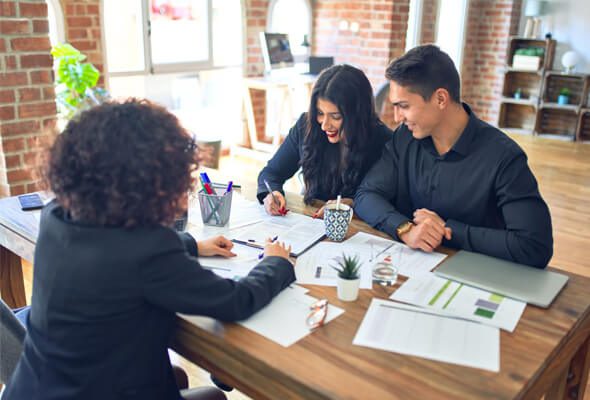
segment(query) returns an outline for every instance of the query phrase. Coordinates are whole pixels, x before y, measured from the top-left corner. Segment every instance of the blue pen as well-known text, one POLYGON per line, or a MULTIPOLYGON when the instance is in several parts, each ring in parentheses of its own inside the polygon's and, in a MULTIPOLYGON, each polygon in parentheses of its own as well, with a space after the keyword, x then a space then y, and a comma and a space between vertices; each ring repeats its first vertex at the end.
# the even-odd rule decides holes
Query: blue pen
POLYGON ((201 172, 203 173, 200 173, 201 178, 203 179, 204 183, 208 183, 211 184, 211 182, 206 172, 201 172))
MULTIPOLYGON (((261 260, 264 256, 264 252, 262 252, 258 255, 258 259, 261 260)), ((272 238, 271 243, 274 243, 278 238, 278 236, 274 236, 276 237, 272 238)))
POLYGON ((232 189, 233 183, 233 181, 229 181, 227 187, 225 194, 229 193, 232 189))

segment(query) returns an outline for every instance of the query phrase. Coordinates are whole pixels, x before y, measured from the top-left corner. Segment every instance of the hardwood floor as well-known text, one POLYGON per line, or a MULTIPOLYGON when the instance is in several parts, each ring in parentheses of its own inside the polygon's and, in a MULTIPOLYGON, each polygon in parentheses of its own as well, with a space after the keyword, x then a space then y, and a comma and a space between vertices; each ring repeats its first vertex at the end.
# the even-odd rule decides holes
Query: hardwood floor
MULTIPOLYGON (((518 142, 528 155, 529 163, 539 183, 541 193, 548 204, 552 214, 554 241, 554 255, 550 263, 553 267, 585 276, 590 276, 590 144, 572 143, 521 135, 513 135, 514 140, 518 142)), ((265 162, 260 160, 253 161, 242 156, 229 157, 221 159, 220 169, 233 178, 235 183, 250 180, 257 175, 265 162)), ((211 385, 207 373, 173 353, 172 358, 189 372, 191 386, 211 385)), ((30 301, 32 268, 25 262, 24 269, 26 290, 30 301)), ((286 190, 299 191, 299 185, 296 179, 291 179, 286 186, 286 190)), ((229 399, 235 400, 248 398, 235 390, 227 395, 229 399)), ((590 399, 590 388, 587 388, 585 399, 590 399)))

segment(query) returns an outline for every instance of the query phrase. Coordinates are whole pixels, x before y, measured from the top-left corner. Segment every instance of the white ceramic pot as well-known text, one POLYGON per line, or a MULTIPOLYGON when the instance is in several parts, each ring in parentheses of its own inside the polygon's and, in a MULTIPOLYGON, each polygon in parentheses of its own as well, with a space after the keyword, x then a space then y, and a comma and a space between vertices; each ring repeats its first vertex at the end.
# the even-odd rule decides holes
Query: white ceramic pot
POLYGON ((360 278, 354 279, 355 280, 343 279, 339 277, 337 279, 337 295, 339 300, 346 301, 355 301, 358 297, 359 288, 360 282, 360 278))

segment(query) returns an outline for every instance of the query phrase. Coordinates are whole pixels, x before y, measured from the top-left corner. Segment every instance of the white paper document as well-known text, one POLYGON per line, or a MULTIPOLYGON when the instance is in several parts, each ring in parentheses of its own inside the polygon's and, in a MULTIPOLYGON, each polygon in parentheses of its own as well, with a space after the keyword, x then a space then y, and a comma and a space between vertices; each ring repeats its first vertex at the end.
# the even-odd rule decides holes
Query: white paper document
POLYGON ((325 229, 323 220, 314 219, 304 215, 294 213, 290 213, 285 216, 267 216, 263 221, 229 233, 231 239, 237 242, 259 247, 263 247, 266 239, 271 238, 278 237, 277 240, 292 246, 291 255, 298 256, 324 236, 325 229))
MULTIPOLYGON (((246 320, 237 323, 285 347, 288 347, 312 332, 306 322, 310 312, 310 306, 319 299, 306 295, 300 287, 296 286, 293 288, 287 288, 272 300, 272 302, 251 317, 246 320)), ((329 303, 325 324, 344 313, 344 310, 329 303)))
POLYGON ((398 273, 407 277, 413 277, 429 272, 447 257, 445 254, 436 252, 428 253, 418 250, 414 250, 404 244, 394 241, 391 247, 385 250, 378 258, 390 257, 393 265, 398 268, 398 273))
POLYGON ((320 242, 302 255, 297 258, 295 272, 298 284, 309 284, 329 286, 337 286, 337 271, 332 266, 337 267, 339 262, 342 261, 343 254, 350 256, 358 255, 361 263, 360 273, 361 279, 360 284, 360 288, 370 289, 372 286, 372 264, 370 261, 370 253, 363 253, 359 250, 346 245, 346 242, 339 243, 327 242, 320 242))
POLYGON ((392 294, 390 299, 422 307, 440 310, 460 317, 479 322, 513 332, 526 306, 526 303, 453 281, 429 273, 411 278, 392 294))
POLYGON ((198 257, 199 262, 203 268, 208 269, 225 278, 237 280, 245 276, 260 262, 259 256, 262 250, 238 244, 235 244, 231 251, 235 253, 237 256, 228 258, 219 256, 205 257, 198 257))
POLYGON ((498 328, 448 316, 438 315, 436 310, 423 309, 379 299, 373 299, 370 306, 354 339, 353 344, 414 356, 487 370, 499 373, 500 365, 500 336, 498 328))

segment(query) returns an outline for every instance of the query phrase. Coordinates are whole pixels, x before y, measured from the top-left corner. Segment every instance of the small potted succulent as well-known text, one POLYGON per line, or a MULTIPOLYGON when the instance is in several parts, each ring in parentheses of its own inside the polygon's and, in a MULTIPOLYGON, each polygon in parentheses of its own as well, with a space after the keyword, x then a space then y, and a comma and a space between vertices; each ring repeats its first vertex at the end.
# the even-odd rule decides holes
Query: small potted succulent
POLYGON ((360 281, 360 271, 361 263, 358 255, 350 256, 343 254, 341 259, 338 262, 338 266, 331 266, 338 272, 337 291, 338 299, 345 301, 355 301, 358 296, 360 281))
POLYGON ((569 104, 569 100, 571 93, 570 89, 566 87, 565 87, 560 90, 559 95, 557 101, 557 103, 561 105, 565 105, 569 104))
POLYGON ((517 88, 513 95, 514 99, 519 100, 522 98, 522 90, 521 88, 517 88))

